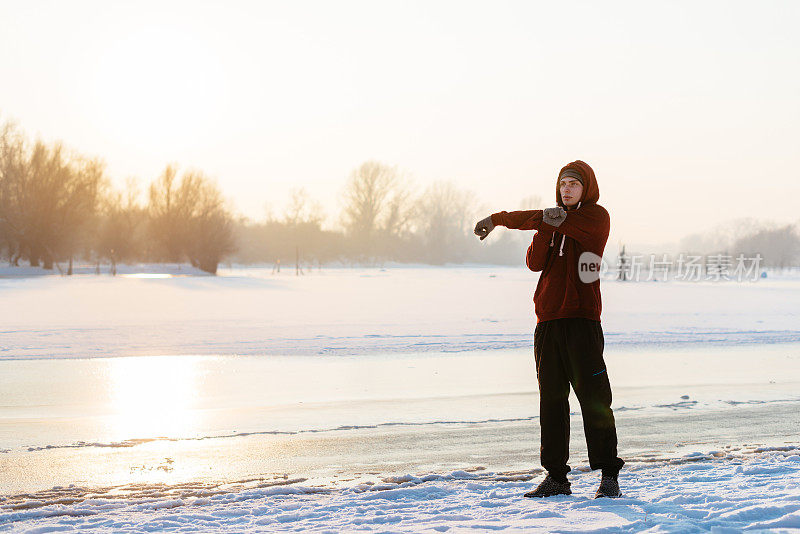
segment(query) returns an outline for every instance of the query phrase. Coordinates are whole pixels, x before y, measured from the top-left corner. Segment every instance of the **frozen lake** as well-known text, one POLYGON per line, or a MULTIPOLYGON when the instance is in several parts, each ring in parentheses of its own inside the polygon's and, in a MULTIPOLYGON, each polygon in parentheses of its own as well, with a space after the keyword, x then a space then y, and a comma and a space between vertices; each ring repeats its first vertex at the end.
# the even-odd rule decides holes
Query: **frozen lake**
MULTIPOLYGON (((164 499, 184 490, 238 492, 254 487, 283 485, 330 490, 408 477, 452 473, 496 473, 499 478, 526 482, 538 477, 538 396, 532 350, 534 274, 520 268, 475 268, 328 269, 298 277, 256 269, 227 271, 220 277, 51 277, 0 279, 2 335, 0 358, 0 493, 7 505, 46 509, 58 502, 123 498, 144 492, 164 499)), ((784 275, 752 283, 603 282, 605 356, 613 389, 621 455, 630 467, 666 464, 694 454, 724 454, 800 444, 800 277, 784 275)), ((588 468, 578 404, 573 396, 571 464, 577 475, 588 468)))
MULTIPOLYGON (((103 486, 153 480, 173 484, 196 480, 234 480, 286 474, 329 482, 337 476, 418 471, 438 472, 482 466, 492 470, 530 470, 538 464, 538 397, 532 356, 525 350, 341 356, 168 356, 0 361, 0 444, 5 468, 0 493, 38 490, 71 483, 103 486)), ((614 390, 614 405, 619 427, 621 455, 629 461, 680 454, 686 446, 715 449, 730 444, 800 442, 796 414, 800 412, 800 343, 757 346, 671 348, 667 351, 626 347, 607 350, 606 359, 614 390)), ((587 463, 580 416, 573 416, 573 466, 587 463)), ((572 410, 580 409, 573 396, 572 410)))
MULTIPOLYGON (((20 279, 0 279, 2 339, 0 359, 104 358, 113 356, 194 355, 342 355, 439 352, 530 348, 535 321, 532 298, 539 275, 521 267, 344 269, 316 270, 298 278, 290 273, 273 276, 270 269, 222 270, 222 276, 118 277, 83 275, 66 278, 56 276, 20 279)), ((800 272, 751 282, 603 282, 603 326, 607 346, 645 344, 658 347, 687 343, 727 345, 800 341, 800 272)))

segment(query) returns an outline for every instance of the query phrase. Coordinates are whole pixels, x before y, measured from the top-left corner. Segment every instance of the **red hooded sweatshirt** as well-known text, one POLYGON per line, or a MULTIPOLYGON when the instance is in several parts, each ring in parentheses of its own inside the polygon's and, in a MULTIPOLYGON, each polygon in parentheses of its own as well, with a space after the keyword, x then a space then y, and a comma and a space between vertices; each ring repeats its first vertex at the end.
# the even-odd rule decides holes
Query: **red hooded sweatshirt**
POLYGON ((599 199, 599 189, 595 175, 591 167, 583 161, 577 160, 563 167, 559 174, 569 168, 577 170, 583 178, 583 191, 578 204, 570 209, 562 201, 557 178, 556 189, 557 204, 567 211, 566 219, 557 227, 543 223, 543 210, 530 210, 494 213, 491 217, 493 224, 505 226, 511 229, 538 230, 527 252, 526 264, 530 270, 541 273, 534 295, 535 312, 538 322, 567 317, 582 317, 600 321, 602 306, 599 279, 589 283, 580 280, 578 268, 579 257, 585 250, 602 257, 610 229, 610 218, 607 210, 597 203, 599 199))

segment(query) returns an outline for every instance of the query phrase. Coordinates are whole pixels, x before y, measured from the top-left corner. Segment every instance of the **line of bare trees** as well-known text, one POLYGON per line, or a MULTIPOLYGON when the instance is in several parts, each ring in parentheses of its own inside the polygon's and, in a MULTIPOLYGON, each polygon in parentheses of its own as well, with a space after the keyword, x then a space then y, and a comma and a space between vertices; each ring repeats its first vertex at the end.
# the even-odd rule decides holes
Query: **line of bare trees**
POLYGON ((334 229, 323 228, 325 218, 320 205, 302 188, 295 189, 283 215, 256 222, 234 216, 216 185, 199 170, 186 170, 179 175, 177 165, 168 165, 143 194, 136 180, 128 178, 120 190, 112 186, 102 159, 86 157, 66 148, 60 143, 30 142, 15 124, 6 121, 0 130, 0 254, 16 267, 23 261, 50 270, 67 262, 66 272, 71 274, 73 260, 96 263, 149 262, 187 262, 212 274, 224 258, 243 263, 293 263, 299 256, 306 265, 332 262, 370 264, 392 261, 440 264, 448 262, 519 263, 521 237, 512 232, 481 247, 476 247, 470 231, 474 218, 488 209, 478 206, 474 194, 444 180, 433 184, 415 196, 410 179, 395 167, 369 160, 352 171, 342 192, 339 225, 334 229))
MULTIPOLYGON (((435 182, 417 194, 411 179, 396 167, 375 161, 366 161, 352 171, 343 188, 337 230, 324 229, 322 225, 324 218, 319 203, 312 200, 303 188, 294 189, 290 203, 282 216, 271 215, 262 223, 240 221, 236 230, 240 247, 231 260, 244 263, 269 262, 294 263, 297 249, 307 266, 331 262, 365 264, 379 264, 387 261, 434 264, 471 262, 519 264, 523 260, 525 235, 518 232, 501 233, 492 241, 477 246, 472 230, 475 218, 489 209, 478 204, 475 194, 448 181, 435 182)), ((540 197, 529 197, 519 209, 532 209, 542 207, 540 197)))
POLYGON ((680 249, 689 253, 737 255, 743 253, 747 258, 760 254, 762 258, 762 265, 781 269, 797 266, 800 261, 800 224, 777 224, 750 218, 741 218, 717 226, 705 232, 686 236, 680 242, 680 249))
POLYGON ((221 258, 235 250, 233 217, 215 183, 199 171, 188 170, 178 179, 176 166, 170 164, 150 186, 147 204, 141 204, 135 181, 128 179, 125 191, 114 191, 101 159, 87 157, 67 149, 60 143, 48 144, 40 140, 31 143, 12 122, 6 122, 0 126, 0 250, 15 267, 21 260, 50 270, 60 262, 68 262, 67 274, 71 274, 73 259, 116 262, 120 261, 187 261, 206 272, 215 273, 221 258))
MULTIPOLYGON (((396 167, 367 160, 351 172, 342 191, 338 224, 332 229, 325 228, 322 207, 302 188, 295 189, 282 215, 255 222, 234 215, 214 182, 200 171, 189 169, 179 174, 177 165, 169 165, 148 187, 144 200, 135 179, 129 178, 121 191, 112 187, 102 160, 86 157, 69 150, 60 143, 29 142, 13 123, 0 125, 0 252, 13 266, 22 261, 49 269, 66 261, 70 273, 73 259, 95 262, 187 262, 212 274, 224 259, 244 263, 293 263, 299 259, 307 266, 332 262, 370 264, 388 261, 435 264, 464 263, 522 264, 530 235, 520 232, 503 232, 478 246, 471 230, 476 220, 495 210, 479 204, 475 194, 449 181, 434 182, 417 194, 411 179, 396 167)), ((761 253, 767 266, 794 266, 800 257, 800 236, 795 225, 772 227, 749 219, 706 234, 686 237, 680 246, 687 251, 761 253)), ((540 209, 545 207, 540 196, 528 196, 515 209, 540 209)))

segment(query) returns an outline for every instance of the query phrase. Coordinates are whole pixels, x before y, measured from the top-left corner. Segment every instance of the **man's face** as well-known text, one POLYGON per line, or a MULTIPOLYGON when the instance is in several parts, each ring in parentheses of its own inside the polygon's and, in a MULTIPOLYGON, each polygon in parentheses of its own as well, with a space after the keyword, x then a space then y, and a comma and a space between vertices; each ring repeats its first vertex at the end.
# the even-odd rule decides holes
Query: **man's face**
POLYGON ((561 179, 559 186, 562 199, 565 205, 569 207, 575 206, 581 198, 583 186, 579 180, 571 177, 565 177, 561 179))

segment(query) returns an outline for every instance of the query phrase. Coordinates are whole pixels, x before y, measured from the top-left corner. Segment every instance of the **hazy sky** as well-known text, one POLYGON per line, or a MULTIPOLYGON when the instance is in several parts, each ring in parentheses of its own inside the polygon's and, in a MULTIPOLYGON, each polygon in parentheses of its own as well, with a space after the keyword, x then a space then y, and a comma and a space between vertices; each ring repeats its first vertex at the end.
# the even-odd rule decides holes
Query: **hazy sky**
POLYGON ((240 212, 261 220, 266 203, 281 214, 293 186, 305 186, 331 217, 339 212, 338 197, 351 169, 373 158, 405 169, 419 188, 442 178, 477 192, 489 212, 518 209, 521 198, 537 193, 553 206, 556 173, 567 162, 581 158, 596 170, 603 204, 612 215, 611 242, 661 243, 740 217, 755 217, 780 222, 797 222, 800 193, 800 1, 545 2, 385 1, 345 2, 217 2, 3 1, 0 5, 0 119, 13 118, 32 137, 61 141, 83 153, 102 157, 117 184, 134 175, 146 184, 169 162, 202 169, 215 178, 240 212))

